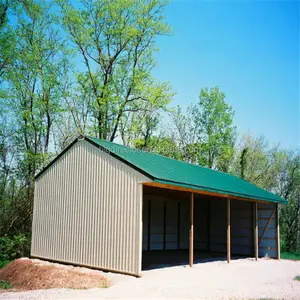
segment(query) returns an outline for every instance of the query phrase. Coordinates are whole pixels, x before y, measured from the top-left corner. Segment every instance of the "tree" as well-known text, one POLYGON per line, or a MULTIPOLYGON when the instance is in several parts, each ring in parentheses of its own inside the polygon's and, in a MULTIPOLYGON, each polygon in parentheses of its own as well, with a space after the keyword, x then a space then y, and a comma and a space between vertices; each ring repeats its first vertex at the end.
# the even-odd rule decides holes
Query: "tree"
POLYGON ((295 251, 300 252, 300 157, 299 152, 287 151, 285 156, 279 173, 277 177, 278 183, 277 189, 277 193, 290 202, 286 205, 282 206, 280 210, 280 221, 281 235, 282 247, 284 251, 290 252, 295 251))
MULTIPOLYGON (((0 3, 0 84, 2 83, 3 79, 3 74, 4 76, 6 70, 10 64, 14 56, 14 49, 15 37, 14 32, 10 25, 9 26, 8 18, 9 10, 13 4, 12 1, 6 0, 1 0, 0 3)), ((1 98, 1 93, 0 96, 1 98)))
POLYGON ((270 146, 266 139, 263 137, 256 138, 250 135, 243 135, 236 150, 236 154, 231 167, 231 172, 235 175, 240 177, 258 186, 271 191, 277 186, 277 180, 276 178, 285 155, 282 151, 279 150, 278 146, 270 146))
POLYGON ((209 90, 206 88, 201 90, 198 104, 197 105, 197 114, 195 114, 196 122, 198 130, 198 138, 201 145, 200 147, 199 164, 224 171, 228 171, 230 161, 233 157, 235 140, 235 128, 233 125, 233 119, 234 113, 230 105, 225 102, 225 94, 218 89, 218 86, 209 90))
POLYGON ((160 83, 151 77, 151 71, 155 63, 153 56, 155 49, 155 41, 157 36, 169 33, 169 28, 164 19, 163 12, 168 1, 162 0, 149 0, 145 1, 127 0, 106 0, 98 1, 86 0, 75 6, 64 1, 58 1, 61 10, 64 28, 83 59, 86 71, 81 73, 78 77, 78 84, 92 91, 93 95, 90 105, 90 111, 97 137, 112 141, 117 137, 123 117, 132 112, 139 112, 143 110, 145 102, 151 106, 164 107, 170 100, 169 84, 160 83))
POLYGON ((13 232, 21 227, 25 230, 30 230, 33 204, 34 184, 34 177, 37 171, 47 163, 53 124, 61 110, 60 103, 60 85, 61 79, 64 75, 62 71, 64 63, 63 50, 63 42, 60 38, 58 30, 55 26, 54 16, 49 11, 49 7, 43 2, 25 1, 14 7, 16 19, 14 27, 15 41, 14 47, 15 57, 10 63, 10 67, 6 71, 4 77, 7 92, 3 100, 3 104, 9 112, 9 120, 14 120, 10 138, 17 153, 14 158, 13 165, 19 171, 14 174, 13 179, 19 188, 15 193, 11 194, 12 201, 15 199, 17 209, 12 210, 12 216, 8 215, 11 220, 7 230, 13 232))

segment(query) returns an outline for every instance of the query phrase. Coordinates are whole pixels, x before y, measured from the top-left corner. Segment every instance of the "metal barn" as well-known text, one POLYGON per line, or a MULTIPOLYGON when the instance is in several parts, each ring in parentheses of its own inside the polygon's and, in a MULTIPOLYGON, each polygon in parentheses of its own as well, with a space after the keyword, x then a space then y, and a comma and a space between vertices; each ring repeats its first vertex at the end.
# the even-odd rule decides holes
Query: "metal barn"
POLYGON ((223 257, 229 262, 233 257, 263 257, 280 258, 280 249, 278 215, 278 204, 285 204, 286 200, 231 175, 157 155, 133 149, 91 137, 79 137, 43 170, 36 177, 33 220, 31 253, 33 257, 140 276, 143 269, 170 264, 188 264, 192 266, 195 262, 223 257))

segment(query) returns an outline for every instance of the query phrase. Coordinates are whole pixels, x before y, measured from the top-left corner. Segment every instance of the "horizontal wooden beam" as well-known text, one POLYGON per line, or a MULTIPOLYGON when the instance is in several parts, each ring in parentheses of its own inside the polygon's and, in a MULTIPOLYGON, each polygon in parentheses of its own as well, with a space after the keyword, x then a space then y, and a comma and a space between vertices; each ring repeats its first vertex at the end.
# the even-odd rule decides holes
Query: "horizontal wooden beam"
POLYGON ((192 192, 196 194, 204 195, 222 198, 237 200, 252 202, 266 203, 269 204, 270 202, 259 200, 251 199, 243 197, 233 196, 231 195, 218 193, 200 190, 195 189, 191 188, 187 188, 169 184, 164 184, 156 182, 144 182, 143 185, 152 187, 161 188, 179 191, 186 192, 192 192))

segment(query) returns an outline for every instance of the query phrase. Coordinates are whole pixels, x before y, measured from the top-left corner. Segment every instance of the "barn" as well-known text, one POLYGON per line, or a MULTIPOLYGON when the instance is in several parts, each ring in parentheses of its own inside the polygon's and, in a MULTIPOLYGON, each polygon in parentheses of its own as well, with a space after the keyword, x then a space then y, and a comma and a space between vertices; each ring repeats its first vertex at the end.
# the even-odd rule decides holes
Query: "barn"
POLYGON ((187 264, 191 266, 206 259, 222 258, 229 263, 231 259, 238 257, 263 257, 280 258, 280 248, 278 214, 278 205, 288 201, 232 175, 127 147, 92 137, 80 136, 35 177, 35 188, 31 253, 32 257, 141 276, 144 269, 171 264, 187 264))

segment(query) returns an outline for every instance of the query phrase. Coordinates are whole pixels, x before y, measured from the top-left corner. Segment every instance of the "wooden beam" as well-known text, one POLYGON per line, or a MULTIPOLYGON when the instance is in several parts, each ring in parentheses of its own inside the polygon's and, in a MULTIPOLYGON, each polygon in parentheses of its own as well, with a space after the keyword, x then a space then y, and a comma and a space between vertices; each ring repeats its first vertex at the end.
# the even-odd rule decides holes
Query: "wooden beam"
POLYGON ((227 198, 227 262, 230 263, 231 255, 231 236, 230 221, 230 200, 231 199, 227 198))
POLYGON ((256 200, 243 197, 233 196, 231 195, 218 193, 200 190, 189 188, 182 187, 174 185, 168 184, 164 184, 151 181, 153 182, 144 182, 143 185, 146 186, 161 188, 172 190, 187 192, 191 192, 195 194, 198 194, 210 196, 222 198, 226 198, 230 197, 232 199, 244 201, 253 202, 259 201, 257 202, 262 203, 270 204, 270 202, 261 200, 256 200))
POLYGON ((276 239, 277 243, 277 259, 280 259, 280 234, 279 217, 279 206, 277 203, 276 208, 276 217, 277 233, 276 239))
POLYGON ((261 242, 268 227, 271 221, 272 220, 276 210, 276 206, 272 213, 269 219, 268 220, 268 221, 264 229, 262 234, 259 239, 258 246, 259 246, 261 242))
POLYGON ((193 265, 194 256, 193 258, 194 250, 194 193, 192 192, 190 196, 190 228, 189 245, 189 264, 191 268, 193 265))
POLYGON ((254 203, 254 249, 255 259, 258 260, 258 214, 257 210, 258 204, 256 203, 258 202, 254 203))

